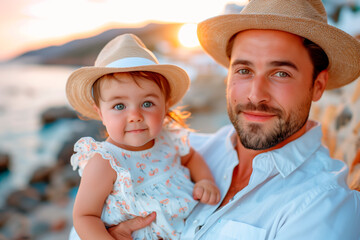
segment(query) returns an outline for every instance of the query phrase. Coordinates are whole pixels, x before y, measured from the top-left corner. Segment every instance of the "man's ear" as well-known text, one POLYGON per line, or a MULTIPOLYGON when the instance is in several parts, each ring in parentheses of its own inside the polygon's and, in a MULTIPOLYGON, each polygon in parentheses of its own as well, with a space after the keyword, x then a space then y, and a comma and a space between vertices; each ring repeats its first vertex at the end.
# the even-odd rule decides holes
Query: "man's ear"
POLYGON ((98 106, 97 107, 94 103, 93 106, 93 107, 98 114, 101 120, 103 121, 103 119, 101 111, 98 106))
POLYGON ((318 101, 321 97, 326 87, 328 79, 328 71, 326 70, 324 70, 320 72, 315 80, 313 88, 313 95, 312 100, 314 101, 318 101))

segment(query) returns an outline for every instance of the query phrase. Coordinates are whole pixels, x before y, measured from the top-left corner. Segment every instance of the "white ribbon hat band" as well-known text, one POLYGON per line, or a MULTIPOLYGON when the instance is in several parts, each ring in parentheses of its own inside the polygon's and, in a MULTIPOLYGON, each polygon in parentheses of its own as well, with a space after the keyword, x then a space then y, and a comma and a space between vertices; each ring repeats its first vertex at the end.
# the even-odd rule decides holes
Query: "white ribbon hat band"
MULTIPOLYGON (((120 68, 135 67, 140 66, 153 65, 157 63, 145 58, 133 57, 129 57, 131 58, 125 58, 117 60, 106 65, 106 67, 111 68, 120 68)), ((91 88, 91 94, 94 99, 93 91, 93 88, 91 88)))
POLYGON ((134 67, 148 65, 153 65, 157 63, 145 58, 133 57, 129 57, 131 58, 125 58, 117 60, 106 65, 106 67, 113 68, 121 68, 134 67))

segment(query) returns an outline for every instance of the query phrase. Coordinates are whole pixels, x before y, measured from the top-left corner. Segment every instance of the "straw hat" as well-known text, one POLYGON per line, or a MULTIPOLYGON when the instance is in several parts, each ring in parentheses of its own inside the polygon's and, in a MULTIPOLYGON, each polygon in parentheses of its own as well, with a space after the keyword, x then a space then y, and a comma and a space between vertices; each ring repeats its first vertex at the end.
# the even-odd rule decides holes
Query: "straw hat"
POLYGON ((327 23, 327 16, 321 0, 251 0, 245 8, 238 14, 223 15, 211 18, 199 23, 198 28, 198 37, 201 44, 205 51, 219 63, 225 67, 229 67, 229 59, 226 54, 226 47, 231 37, 235 34, 241 31, 251 29, 268 29, 285 31, 308 39, 319 45, 326 53, 329 59, 329 78, 326 89, 331 89, 340 87, 349 83, 359 77, 360 73, 360 42, 346 33, 332 26, 327 23))
POLYGON ((147 49, 143 42, 136 36, 132 34, 123 34, 115 38, 105 45, 99 54, 95 62, 95 66, 83 67, 73 72, 68 79, 66 86, 66 92, 68 100, 72 107, 82 115, 87 118, 101 120, 93 107, 92 87, 95 81, 104 75, 117 72, 142 71, 149 71, 159 73, 165 77, 168 81, 170 86, 170 91, 169 106, 171 107, 182 99, 188 89, 190 84, 190 80, 186 72, 182 69, 174 65, 164 64, 160 64, 153 53, 147 49))

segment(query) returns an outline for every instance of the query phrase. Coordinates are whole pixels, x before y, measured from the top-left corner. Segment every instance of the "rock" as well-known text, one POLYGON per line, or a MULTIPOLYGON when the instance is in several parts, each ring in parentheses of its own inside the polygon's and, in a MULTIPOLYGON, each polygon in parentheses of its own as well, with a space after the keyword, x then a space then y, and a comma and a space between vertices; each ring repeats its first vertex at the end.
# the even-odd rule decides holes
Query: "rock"
POLYGON ((353 115, 349 106, 345 106, 343 110, 341 112, 337 117, 335 123, 335 128, 337 131, 342 127, 346 127, 346 126, 351 120, 353 115))
POLYGON ((40 206, 36 209, 31 216, 31 224, 32 222, 31 232, 34 237, 51 233, 60 233, 66 230, 70 227, 71 223, 69 222, 71 219, 71 212, 68 207, 65 207, 61 205, 53 203, 48 203, 40 206))
POLYGON ((9 217, 9 218, 5 224, 1 229, 2 237, 3 237, 2 239, 0 234, 0 239, 18 240, 33 239, 31 236, 30 229, 30 222, 29 218, 24 215, 20 213, 15 213, 14 211, 9 217))
POLYGON ((75 140, 72 136, 72 139, 65 142, 63 144, 59 153, 57 157, 57 161, 59 165, 66 165, 70 164, 70 159, 74 152, 73 149, 75 144, 77 140, 75 140))
POLYGON ((68 224, 67 220, 64 218, 59 218, 61 219, 56 219, 52 224, 51 222, 50 228, 52 232, 59 232, 64 230, 68 224))
POLYGON ((0 153, 0 173, 3 172, 7 171, 9 170, 10 160, 10 156, 8 154, 4 153, 0 153))
POLYGON ((6 200, 6 202, 7 206, 15 209, 23 213, 27 213, 31 212, 34 208, 38 206, 42 199, 40 194, 35 188, 31 187, 28 187, 22 190, 17 190, 9 194, 9 195, 6 200))
POLYGON ((50 223, 46 222, 47 221, 39 222, 35 222, 33 219, 32 223, 31 232, 34 237, 40 236, 47 233, 51 231, 50 223))
MULTIPOLYGON (((14 212, 13 210, 2 208, 4 209, 0 209, 0 230, 10 218, 11 216, 14 212)), ((1 237, 0 239, 1 240, 1 237)))
POLYGON ((47 124, 54 122, 59 119, 66 118, 78 118, 78 116, 76 112, 69 108, 65 106, 61 106, 63 107, 52 107, 48 109, 41 114, 41 120, 44 125, 47 124))
POLYGON ((69 194, 70 190, 76 186, 78 186, 80 182, 80 178, 77 172, 72 170, 72 167, 69 165, 65 165, 67 166, 58 167, 54 173, 51 177, 51 180, 46 191, 46 195, 48 200, 53 202, 66 204, 69 200, 69 194))
POLYGON ((76 130, 72 132, 72 136, 69 136, 68 140, 64 142, 58 154, 57 158, 60 165, 66 165, 70 163, 70 159, 73 153, 74 144, 82 137, 88 136, 93 137, 96 141, 101 141, 105 140, 106 136, 105 132, 105 128, 100 121, 92 120, 87 121, 83 120, 80 120, 73 124, 77 124, 76 130))
POLYGON ((0 234, 0 240, 8 240, 8 238, 6 238, 1 232, 0 234))
POLYGON ((42 166, 35 170, 35 171, 30 179, 30 184, 42 182, 47 183, 51 182, 50 181, 51 175, 54 171, 54 167, 42 166))

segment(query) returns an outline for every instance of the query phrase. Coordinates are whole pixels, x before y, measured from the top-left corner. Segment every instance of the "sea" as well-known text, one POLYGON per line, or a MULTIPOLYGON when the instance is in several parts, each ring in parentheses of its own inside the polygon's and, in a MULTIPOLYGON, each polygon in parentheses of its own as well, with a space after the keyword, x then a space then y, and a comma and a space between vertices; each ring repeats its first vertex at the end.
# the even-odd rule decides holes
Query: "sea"
MULTIPOLYGON (((41 114, 51 107, 64 106, 68 105, 65 94, 65 85, 68 77, 75 67, 63 66, 36 65, 26 63, 13 62, 0 64, 0 153, 10 155, 10 168, 8 172, 0 174, 0 196, 4 196, 11 191, 15 189, 20 189, 26 186, 31 176, 35 170, 42 166, 50 166, 54 164, 63 142, 65 141, 76 124, 71 124, 71 119, 66 119, 44 126, 41 120, 41 114)), ((4 203, 5 197, 0 197, 0 205, 4 203)))

